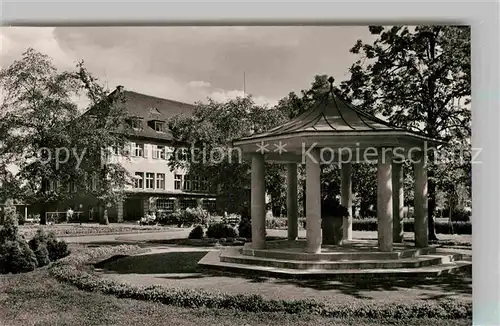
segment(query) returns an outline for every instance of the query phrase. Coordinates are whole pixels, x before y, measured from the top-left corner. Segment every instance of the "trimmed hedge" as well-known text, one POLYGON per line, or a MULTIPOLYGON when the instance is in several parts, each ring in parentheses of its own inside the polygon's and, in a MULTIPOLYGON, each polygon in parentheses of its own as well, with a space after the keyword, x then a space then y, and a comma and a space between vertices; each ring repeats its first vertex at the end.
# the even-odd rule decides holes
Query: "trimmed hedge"
POLYGON ((120 298, 147 300, 180 307, 193 308, 235 309, 240 311, 261 313, 270 312, 278 312, 296 314, 317 314, 328 317, 341 318, 350 318, 354 317, 383 319, 394 318, 400 319, 420 318, 459 319, 472 318, 472 303, 468 301, 453 300, 433 301, 423 301, 416 303, 385 304, 380 302, 354 302, 347 305, 328 305, 312 300, 268 300, 259 295, 248 295, 244 294, 232 295, 219 292, 210 292, 188 289, 173 289, 158 285, 146 286, 137 286, 124 283, 119 283, 113 280, 100 277, 93 273, 85 271, 84 266, 97 259, 103 260, 117 255, 126 253, 130 254, 142 250, 136 246, 118 246, 93 248, 81 253, 64 258, 53 265, 50 270, 52 275, 60 280, 74 285, 80 289, 114 295, 120 298))
MULTIPOLYGON (((472 226, 471 222, 462 222, 456 221, 452 222, 454 232, 452 232, 449 222, 435 221, 436 234, 472 234, 472 226)), ((373 218, 368 219, 353 219, 353 231, 377 231, 377 219, 373 218)), ((404 232, 414 232, 414 226, 413 219, 408 219, 404 221, 404 232)))
MULTIPOLYGON (((438 221, 435 221, 436 234, 472 234, 472 223, 469 221, 452 221, 453 233, 449 221, 438 221)), ((365 219, 353 219, 352 227, 354 231, 377 231, 377 218, 367 218, 365 219)), ((266 228, 273 229, 287 228, 287 217, 274 217, 266 219, 266 228)), ((404 232, 414 232, 414 226, 413 219, 406 219, 404 222, 404 232)), ((299 218, 299 227, 305 227, 306 218, 299 218)))

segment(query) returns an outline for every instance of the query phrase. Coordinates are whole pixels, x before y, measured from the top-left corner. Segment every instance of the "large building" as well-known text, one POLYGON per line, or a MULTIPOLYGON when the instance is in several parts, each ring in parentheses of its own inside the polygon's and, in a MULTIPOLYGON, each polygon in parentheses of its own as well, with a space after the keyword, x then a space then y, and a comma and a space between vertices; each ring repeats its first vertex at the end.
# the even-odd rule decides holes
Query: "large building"
POLYGON ((117 220, 134 220, 146 215, 149 210, 153 211, 157 210, 170 212, 178 208, 182 209, 199 206, 211 211, 215 209, 215 200, 213 194, 209 193, 208 184, 196 176, 191 176, 181 169, 171 170, 167 164, 168 156, 173 150, 172 137, 167 125, 169 119, 178 114, 191 115, 194 108, 193 105, 124 90, 122 86, 118 86, 114 92, 121 92, 125 100, 125 106, 128 116, 128 122, 135 130, 134 136, 129 137, 129 143, 130 153, 129 158, 121 161, 122 166, 134 177, 134 184, 126 189, 127 197, 123 203, 119 204, 116 210, 117 220))
MULTIPOLYGON (((177 209, 200 206, 210 211, 215 210, 215 196, 209 192, 208 184, 196 176, 191 176, 181 169, 176 169, 172 171, 168 165, 168 158, 173 149, 173 139, 167 125, 169 119, 178 114, 191 115, 194 109, 194 105, 147 95, 125 90, 122 86, 118 86, 109 96, 123 95, 128 124, 134 129, 133 135, 128 135, 127 157, 120 157, 116 152, 113 159, 117 159, 133 178, 133 184, 125 189, 126 197, 124 201, 108 210, 108 217, 111 222, 131 221, 137 220, 151 212, 172 212, 177 209)), ((86 190, 74 189, 68 184, 68 190, 78 194, 72 200, 50 208, 48 215, 52 214, 59 215, 69 207, 76 211, 82 220, 95 220, 97 216, 97 209, 94 199, 86 194, 98 187, 98 180, 92 177, 86 190)), ((55 189, 58 185, 54 184, 49 187, 55 189)))

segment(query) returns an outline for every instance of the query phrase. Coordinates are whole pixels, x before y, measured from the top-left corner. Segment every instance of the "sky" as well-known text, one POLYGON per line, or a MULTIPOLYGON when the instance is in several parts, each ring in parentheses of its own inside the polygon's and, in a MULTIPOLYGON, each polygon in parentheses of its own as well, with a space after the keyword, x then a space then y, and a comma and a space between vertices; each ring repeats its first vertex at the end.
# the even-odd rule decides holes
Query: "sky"
POLYGON ((101 82, 112 90, 120 84, 128 90, 189 103, 206 100, 207 96, 219 101, 243 95, 244 85, 246 93, 251 93, 257 103, 273 105, 290 92, 308 88, 316 74, 326 74, 332 76, 339 82, 349 77, 348 70, 357 57, 348 51, 359 38, 366 41, 371 39, 367 26, 342 26, 244 27, 240 26, 224 27, 176 27, 1 27, 0 38, 0 67, 5 68, 15 60, 29 47, 52 57, 54 65, 60 69, 72 69, 79 60, 83 59, 89 71, 99 78, 101 82))

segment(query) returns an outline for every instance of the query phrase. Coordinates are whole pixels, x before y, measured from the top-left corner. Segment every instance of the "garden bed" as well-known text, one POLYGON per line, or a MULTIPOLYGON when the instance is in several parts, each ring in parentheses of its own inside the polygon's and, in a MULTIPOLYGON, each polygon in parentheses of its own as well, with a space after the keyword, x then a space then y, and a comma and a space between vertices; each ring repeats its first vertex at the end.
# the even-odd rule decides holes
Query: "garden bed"
POLYGON ((56 225, 25 225, 19 226, 19 232, 29 238, 30 238, 35 234, 37 230, 41 228, 47 231, 53 231, 57 237, 63 237, 82 236, 89 235, 114 235, 123 234, 140 233, 163 232, 169 229, 169 227, 155 226, 143 226, 133 225, 111 224, 107 225, 91 224, 58 224, 56 225))

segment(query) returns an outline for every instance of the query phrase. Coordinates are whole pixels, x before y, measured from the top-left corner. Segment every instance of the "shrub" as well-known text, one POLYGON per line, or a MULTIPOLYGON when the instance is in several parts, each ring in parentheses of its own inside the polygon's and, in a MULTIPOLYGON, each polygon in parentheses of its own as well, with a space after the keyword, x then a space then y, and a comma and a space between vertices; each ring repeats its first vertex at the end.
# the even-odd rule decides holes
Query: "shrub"
POLYGON ((34 251, 36 258, 38 267, 42 267, 48 265, 50 262, 49 253, 46 244, 42 243, 39 243, 38 248, 34 251))
POLYGON ((201 207, 197 207, 195 208, 187 208, 184 213, 184 219, 187 223, 192 224, 198 224, 205 225, 207 224, 210 217, 210 213, 201 207))
POLYGON ((241 220, 238 226, 238 232, 240 237, 248 239, 251 239, 252 236, 251 219, 247 218, 241 220))
POLYGON ((61 258, 68 256, 70 252, 67 245, 65 241, 63 240, 58 241, 54 232, 50 232, 46 233, 44 229, 40 228, 35 235, 29 242, 29 245, 32 250, 37 250, 40 245, 44 244, 48 252, 50 261, 55 261, 61 258))
POLYGON ((238 235, 235 229, 229 225, 228 225, 224 223, 218 223, 209 226, 206 234, 208 238, 214 238, 218 239, 223 238, 234 238, 238 235))
POLYGON ((273 229, 280 229, 287 228, 288 222, 287 218, 285 217, 272 217, 270 218, 266 218, 266 228, 273 229))
POLYGON ((18 218, 17 213, 13 204, 13 202, 8 200, 6 203, 4 211, 4 220, 3 227, 0 228, 0 244, 6 241, 15 241, 18 234, 18 218))
POLYGON ((17 273, 28 272, 34 270, 37 266, 37 260, 35 255, 26 242, 23 237, 19 236, 15 241, 8 240, 1 244, 0 245, 0 267, 1 273, 17 273))
POLYGON ((174 212, 170 212, 160 211, 158 214, 157 219, 159 224, 162 225, 176 225, 178 224, 178 220, 175 215, 174 212))
POLYGON ((193 228, 189 234, 188 238, 191 239, 203 239, 204 235, 204 230, 202 226, 201 225, 197 225, 194 229, 193 228))
POLYGON ((464 209, 456 209, 452 211, 452 221, 461 222, 469 222, 470 220, 471 213, 468 211, 464 209))

